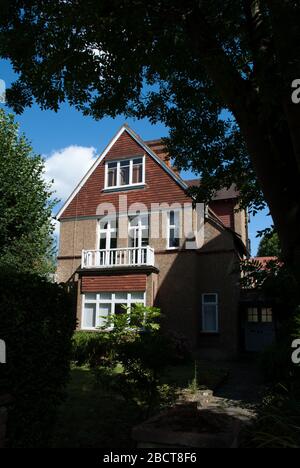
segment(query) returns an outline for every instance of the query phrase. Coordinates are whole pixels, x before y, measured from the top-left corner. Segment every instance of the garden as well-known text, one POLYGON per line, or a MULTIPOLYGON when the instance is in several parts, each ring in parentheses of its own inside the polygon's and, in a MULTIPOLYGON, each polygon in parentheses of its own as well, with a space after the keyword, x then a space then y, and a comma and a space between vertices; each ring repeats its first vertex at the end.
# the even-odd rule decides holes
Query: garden
POLYGON ((128 314, 123 314, 112 318, 114 327, 110 332, 95 333, 83 332, 76 332, 73 341, 73 363, 67 397, 60 410, 53 440, 53 447, 83 447, 88 448, 133 447, 134 443, 131 436, 132 428, 152 416, 172 406, 181 397, 192 399, 198 390, 202 388, 214 390, 227 376, 227 369, 206 362, 192 360, 188 344, 183 336, 173 334, 167 338, 160 331, 161 314, 158 309, 136 306, 131 312, 130 318, 131 324, 128 329, 128 314))

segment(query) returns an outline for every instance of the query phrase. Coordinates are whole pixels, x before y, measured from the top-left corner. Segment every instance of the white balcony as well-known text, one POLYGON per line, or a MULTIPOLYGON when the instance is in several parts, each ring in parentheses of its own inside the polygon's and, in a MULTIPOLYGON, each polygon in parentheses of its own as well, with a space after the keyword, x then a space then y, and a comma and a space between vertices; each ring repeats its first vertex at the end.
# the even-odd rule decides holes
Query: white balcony
POLYGON ((81 265, 83 269, 94 268, 98 268, 102 269, 109 268, 150 266, 154 267, 155 263, 155 258, 154 251, 155 250, 148 246, 147 247, 135 248, 130 248, 103 250, 82 250, 82 260, 81 265))

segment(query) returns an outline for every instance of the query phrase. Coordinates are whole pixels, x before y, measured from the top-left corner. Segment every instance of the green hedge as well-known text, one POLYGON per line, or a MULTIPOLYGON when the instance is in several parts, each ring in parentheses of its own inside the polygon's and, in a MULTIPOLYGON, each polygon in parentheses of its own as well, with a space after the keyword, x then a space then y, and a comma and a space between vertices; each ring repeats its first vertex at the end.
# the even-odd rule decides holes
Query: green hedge
POLYGON ((9 447, 30 447, 34 448, 49 446, 57 409, 64 396, 65 388, 68 379, 71 355, 71 339, 76 323, 73 295, 60 285, 54 284, 36 275, 27 275, 14 272, 0 271, 0 338, 5 340, 7 349, 7 364, 1 366, 0 393, 7 392, 13 396, 14 402, 10 414, 8 427, 9 447))

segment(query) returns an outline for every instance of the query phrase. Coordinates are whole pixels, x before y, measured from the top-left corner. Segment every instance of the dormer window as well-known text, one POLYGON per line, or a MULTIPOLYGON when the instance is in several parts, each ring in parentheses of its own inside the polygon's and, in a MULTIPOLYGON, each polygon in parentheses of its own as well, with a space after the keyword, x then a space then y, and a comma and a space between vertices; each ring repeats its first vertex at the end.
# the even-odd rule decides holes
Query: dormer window
POLYGON ((137 186, 145 184, 145 157, 140 157, 138 158, 130 159, 126 160, 107 162, 106 165, 106 178, 105 189, 115 189, 127 187, 137 186))

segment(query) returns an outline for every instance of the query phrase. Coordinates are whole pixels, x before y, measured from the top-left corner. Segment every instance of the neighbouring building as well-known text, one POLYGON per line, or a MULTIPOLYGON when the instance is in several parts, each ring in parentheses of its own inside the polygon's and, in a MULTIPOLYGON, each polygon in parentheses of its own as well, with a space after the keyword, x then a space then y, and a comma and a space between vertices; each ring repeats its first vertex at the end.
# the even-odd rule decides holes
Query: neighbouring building
POLYGON ((243 210, 238 211, 238 194, 233 187, 219 191, 208 206, 201 205, 195 206, 187 191, 190 186, 199 184, 198 180, 183 180, 174 167, 160 140, 144 141, 128 126, 124 125, 75 189, 57 215, 60 225, 60 236, 57 275, 57 282, 74 282, 77 286, 77 307, 78 329, 87 330, 97 330, 107 315, 121 313, 124 305, 139 303, 160 307, 165 316, 164 331, 173 330, 186 336, 195 350, 205 357, 226 358, 237 354, 241 344, 240 302, 240 260, 248 255, 248 214, 243 210))

